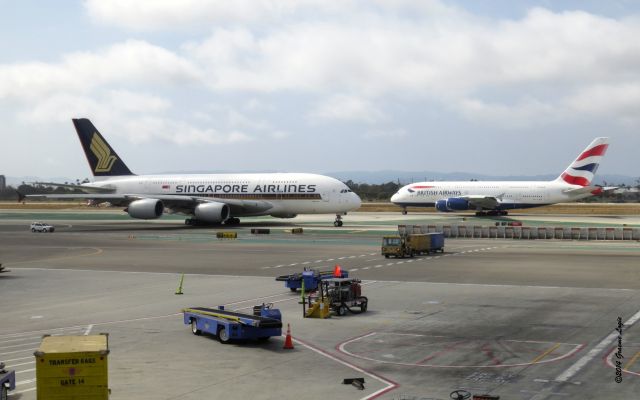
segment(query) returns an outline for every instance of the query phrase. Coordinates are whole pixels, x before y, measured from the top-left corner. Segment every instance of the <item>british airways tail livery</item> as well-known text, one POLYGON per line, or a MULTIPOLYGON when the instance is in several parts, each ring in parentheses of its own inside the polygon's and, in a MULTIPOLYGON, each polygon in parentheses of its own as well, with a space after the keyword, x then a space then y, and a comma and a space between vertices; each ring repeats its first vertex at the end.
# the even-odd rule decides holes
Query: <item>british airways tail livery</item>
POLYGON ((108 202, 114 205, 125 207, 125 211, 133 218, 150 219, 160 218, 166 211, 188 215, 185 224, 215 223, 238 224, 241 216, 259 216, 268 215, 279 218, 292 218, 299 214, 336 214, 334 226, 343 226, 342 215, 359 207, 361 199, 343 183, 333 178, 321 175, 297 173, 152 175, 134 175, 114 150, 88 119, 74 119, 73 122, 96 182, 79 185, 47 184, 81 189, 84 194, 52 195, 28 195, 32 198, 85 199, 94 202, 108 202))
POLYGON ((405 215, 407 206, 420 207, 434 207, 439 211, 446 212, 468 210, 476 210, 476 215, 506 215, 508 210, 529 208, 577 200, 601 193, 604 188, 591 185, 600 162, 608 149, 608 138, 602 137, 593 140, 589 146, 583 151, 578 156, 560 176, 552 181, 494 181, 420 182, 404 186, 391 197, 391 202, 402 207, 405 215))

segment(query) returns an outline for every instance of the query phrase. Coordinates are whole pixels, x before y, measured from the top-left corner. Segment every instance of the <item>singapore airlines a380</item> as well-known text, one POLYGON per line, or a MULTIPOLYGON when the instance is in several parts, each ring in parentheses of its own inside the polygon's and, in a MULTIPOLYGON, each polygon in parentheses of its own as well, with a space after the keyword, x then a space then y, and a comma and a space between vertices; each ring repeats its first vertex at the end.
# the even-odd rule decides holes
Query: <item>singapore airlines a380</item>
POLYGON ((74 125, 96 182, 79 185, 55 185, 81 189, 83 194, 54 194, 25 196, 31 198, 72 199, 85 199, 96 203, 108 202, 116 206, 123 206, 131 218, 148 219, 160 218, 166 211, 188 215, 185 221, 187 225, 223 223, 229 225, 241 223, 239 217, 268 215, 278 218, 293 218, 299 214, 335 214, 334 227, 343 226, 342 216, 360 207, 361 199, 341 181, 324 175, 300 173, 188 174, 153 175, 135 175, 127 166, 88 119, 73 119, 74 125))

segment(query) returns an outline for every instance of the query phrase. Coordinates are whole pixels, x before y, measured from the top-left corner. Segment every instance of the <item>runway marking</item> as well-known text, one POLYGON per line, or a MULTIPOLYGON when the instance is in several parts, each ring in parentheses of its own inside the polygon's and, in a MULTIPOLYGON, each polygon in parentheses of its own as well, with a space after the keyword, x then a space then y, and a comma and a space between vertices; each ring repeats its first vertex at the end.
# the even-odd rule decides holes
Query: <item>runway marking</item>
MULTIPOLYGON (((623 368, 622 371, 626 373, 631 375, 640 376, 640 372, 630 371, 628 368, 634 364, 640 356, 640 350, 632 358, 623 368)), ((614 353, 617 349, 617 347, 612 347, 605 357, 605 364, 612 368, 616 368, 612 362, 612 360, 614 353)))
MULTIPOLYGON (((565 382, 572 378, 576 374, 597 355, 612 343, 618 338, 619 332, 614 330, 600 342, 590 351, 564 372, 554 379, 558 382, 565 382)), ((626 328, 627 329, 640 319, 640 311, 639 311, 631 317, 625 322, 623 323, 626 328)))
MULTIPOLYGON (((377 335, 409 336, 416 337, 422 337, 445 338, 445 336, 414 334, 406 334, 386 332, 372 332, 367 334, 355 337, 347 340, 339 344, 336 348, 342 353, 354 357, 374 362, 414 367, 443 368, 503 368, 520 367, 534 365, 532 362, 525 362, 506 364, 502 364, 499 360, 495 358, 490 350, 488 342, 478 348, 488 355, 492 363, 491 365, 479 364, 481 365, 453 365, 423 364, 419 363, 426 361, 414 362, 390 361, 372 357, 368 357, 346 350, 346 346, 352 343, 377 335)), ((571 357, 583 348, 584 344, 561 343, 561 345, 574 346, 564 354, 544 360, 539 360, 536 365, 549 363, 559 361, 571 357)), ((529 340, 500 340, 503 342, 540 344, 547 344, 551 342, 529 340)), ((464 340, 465 343, 470 343, 470 340, 464 340)))
POLYGON ((367 375, 387 385, 387 386, 380 389, 359 400, 370 400, 378 397, 400 386, 399 384, 383 377, 375 373, 359 367, 351 363, 331 354, 326 351, 314 346, 294 337, 293 340, 299 343, 303 346, 319 354, 339 363, 357 371, 367 375))
POLYGON ((374 268, 380 268, 384 266, 382 265, 378 265, 374 266, 374 268))
POLYGON ((304 261, 306 262, 302 262, 301 264, 306 265, 312 263, 309 261, 304 261))
POLYGON ((352 268, 354 269, 350 269, 349 271, 354 271, 352 272, 358 271, 358 268, 352 268))
POLYGON ((83 335, 85 336, 89 335, 89 334, 91 331, 93 327, 93 326, 91 323, 84 332, 83 335))
POLYGON ((533 360, 532 359, 531 363, 535 363, 541 360, 548 355, 554 351, 559 347, 561 346, 561 343, 556 343, 556 344, 537 357, 533 360))
POLYGON ((33 359, 33 355, 27 357, 23 357, 12 359, 3 360, 5 363, 14 361, 18 361, 28 359, 33 359))
MULTIPOLYGON (((78 254, 63 256, 59 256, 47 257, 40 259, 20 261, 17 261, 5 263, 5 266, 9 267, 18 264, 23 264, 40 262, 65 259, 75 258, 89 256, 94 256, 103 253, 103 249, 95 247, 72 247, 71 249, 93 249, 95 251, 87 254, 78 254)), ((70 249, 69 247, 53 247, 59 249, 70 249)))

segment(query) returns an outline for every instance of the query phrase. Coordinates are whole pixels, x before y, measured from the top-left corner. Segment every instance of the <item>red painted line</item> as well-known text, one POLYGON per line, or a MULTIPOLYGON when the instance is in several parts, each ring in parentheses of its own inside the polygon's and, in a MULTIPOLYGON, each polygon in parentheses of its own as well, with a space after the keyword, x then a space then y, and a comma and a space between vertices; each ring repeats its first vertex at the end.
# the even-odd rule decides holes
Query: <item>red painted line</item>
MULTIPOLYGON (((615 369, 615 367, 611 361, 613 352, 615 351, 617 347, 612 347, 612 349, 607 353, 603 356, 603 360, 607 366, 608 365, 610 367, 615 369)), ((623 369, 622 368, 622 372, 633 375, 640 376, 640 373, 623 369)))
MULTIPOLYGON (((297 338, 292 337, 293 340, 314 351, 331 359, 349 367, 360 372, 362 372, 388 385, 387 386, 361 399, 362 400, 372 400, 399 387, 399 384, 387 378, 381 376, 367 369, 358 366, 336 355, 330 353, 320 348, 310 344, 297 338)), ((370 333, 361 336, 363 337, 372 334, 370 333)), ((341 346, 340 342, 336 347, 341 346)))
POLYGON ((494 356, 493 350, 489 347, 490 343, 486 342, 481 348, 481 349, 485 354, 490 359, 494 366, 498 366, 502 365, 502 363, 499 359, 494 356))
POLYGON ((460 345, 468 342, 464 341, 459 341, 451 344, 450 344, 443 349, 433 353, 426 357, 416 362, 417 365, 423 364, 423 363, 432 359, 438 357, 451 351, 455 349, 460 345))
MULTIPOLYGON (((383 364, 402 365, 400 366, 415 367, 442 368, 499 368, 522 367, 534 365, 530 362, 508 364, 490 365, 445 365, 423 364, 390 361, 371 358, 349 352, 344 348, 348 344, 357 341, 363 338, 377 334, 376 332, 361 335, 344 341, 336 346, 337 350, 341 353, 345 355, 362 359, 383 364)), ((583 349, 587 344, 578 344, 562 343, 562 345, 570 345, 575 347, 572 350, 558 357, 547 359, 535 363, 535 365, 550 363, 566 359, 571 357, 583 349)), ((551 342, 529 341, 508 340, 506 341, 521 343, 553 343, 551 342)), ((417 336, 426 336, 424 335, 414 335, 417 336)))

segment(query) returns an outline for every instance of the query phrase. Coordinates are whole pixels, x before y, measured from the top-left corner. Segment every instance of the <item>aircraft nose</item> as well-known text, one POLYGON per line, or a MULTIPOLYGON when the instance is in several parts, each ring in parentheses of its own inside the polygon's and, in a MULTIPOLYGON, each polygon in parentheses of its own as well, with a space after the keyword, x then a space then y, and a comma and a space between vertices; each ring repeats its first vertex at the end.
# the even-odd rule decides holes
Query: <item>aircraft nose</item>
POLYGON ((393 204, 394 203, 400 200, 400 195, 399 193, 395 193, 394 196, 393 194, 390 200, 393 204))
POLYGON ((354 208, 358 208, 360 207, 362 202, 361 201, 360 197, 355 193, 352 192, 351 194, 352 196, 351 201, 354 206, 354 208))

